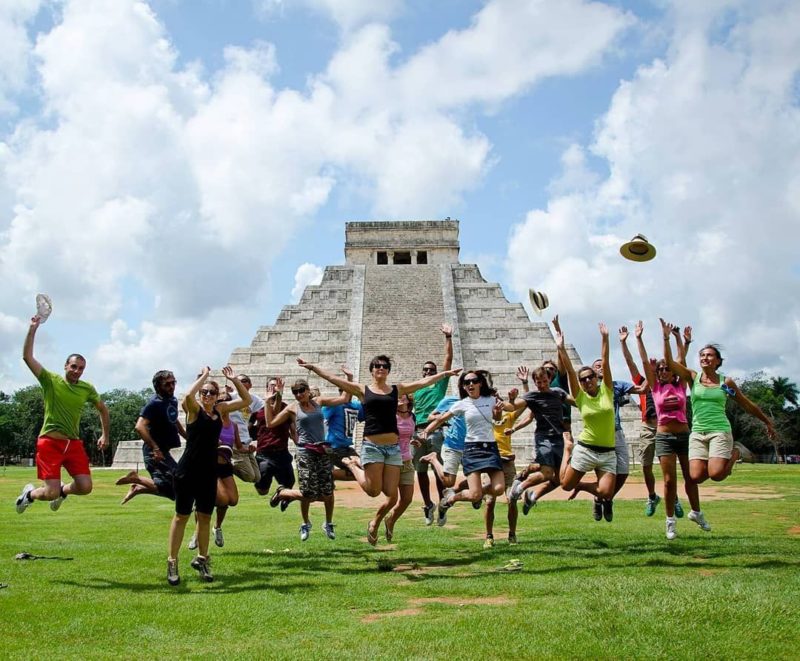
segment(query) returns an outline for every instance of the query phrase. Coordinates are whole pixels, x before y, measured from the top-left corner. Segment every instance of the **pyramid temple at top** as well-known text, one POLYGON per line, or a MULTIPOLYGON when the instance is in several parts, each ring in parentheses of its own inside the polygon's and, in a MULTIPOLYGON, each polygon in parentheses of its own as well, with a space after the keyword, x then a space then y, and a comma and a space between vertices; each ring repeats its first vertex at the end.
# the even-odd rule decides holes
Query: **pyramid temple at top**
MULTIPOLYGON (((485 281, 477 265, 459 263, 459 221, 449 219, 441 221, 401 221, 347 222, 345 228, 345 265, 326 267, 320 285, 307 286, 298 304, 283 307, 274 325, 260 327, 249 347, 234 349, 229 362, 238 372, 250 375, 256 393, 263 393, 269 376, 282 376, 290 383, 300 376, 327 393, 332 387, 295 363, 298 356, 337 373, 342 363, 352 369, 358 382, 369 380, 368 362, 377 354, 386 354, 393 360, 391 382, 405 382, 421 378, 421 364, 430 359, 441 368, 444 355, 444 339, 440 329, 442 322, 453 325, 453 367, 488 369, 501 393, 519 384, 515 377, 517 365, 539 366, 547 358, 556 359, 555 341, 546 322, 532 322, 522 304, 509 302, 498 284, 485 281)), ((530 445, 533 425, 514 436, 515 445, 530 445)), ((579 363, 577 352, 569 346, 572 363, 579 363)), ((451 378, 450 391, 456 393, 456 380, 451 378)))

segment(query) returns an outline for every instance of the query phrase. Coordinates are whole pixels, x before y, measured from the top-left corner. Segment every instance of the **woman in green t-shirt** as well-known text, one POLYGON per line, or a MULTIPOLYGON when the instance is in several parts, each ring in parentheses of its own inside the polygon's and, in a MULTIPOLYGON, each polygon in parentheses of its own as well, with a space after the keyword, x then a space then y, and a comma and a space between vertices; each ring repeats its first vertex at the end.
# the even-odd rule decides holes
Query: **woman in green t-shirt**
POLYGON ((560 473, 561 488, 568 491, 576 489, 590 492, 603 503, 610 503, 615 493, 616 475, 615 433, 612 378, 609 357, 609 335, 607 326, 602 321, 599 325, 601 337, 601 353, 603 365, 603 377, 601 382, 591 366, 582 366, 576 373, 566 352, 564 336, 558 329, 555 334, 556 344, 562 363, 566 369, 571 391, 585 424, 576 444, 566 438, 560 473), (593 469, 596 473, 598 482, 587 482, 581 481, 585 474, 593 469))

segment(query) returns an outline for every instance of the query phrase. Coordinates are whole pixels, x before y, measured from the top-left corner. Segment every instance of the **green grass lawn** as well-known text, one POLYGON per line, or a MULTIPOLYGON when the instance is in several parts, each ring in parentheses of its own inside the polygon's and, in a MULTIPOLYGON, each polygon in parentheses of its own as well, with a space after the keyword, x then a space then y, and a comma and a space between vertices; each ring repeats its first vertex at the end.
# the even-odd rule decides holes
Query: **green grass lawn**
POLYGON ((26 481, 35 481, 34 469, 0 468, 0 584, 0 657, 5 658, 245 658, 490 658, 800 658, 800 466, 738 466, 726 487, 769 487, 782 496, 774 499, 710 501, 703 507, 714 531, 706 534, 685 518, 679 521, 679 539, 665 540, 663 503, 653 518, 643 516, 643 501, 617 502, 614 523, 592 521, 589 501, 541 502, 528 517, 520 517, 519 546, 509 547, 505 540, 505 504, 498 504, 497 547, 482 550, 482 516, 461 503, 451 511, 447 528, 425 527, 416 502, 397 526, 394 546, 368 547, 364 532, 369 510, 340 508, 336 511, 337 540, 327 540, 321 530, 322 506, 312 506, 313 531, 309 542, 299 542, 297 503, 282 514, 241 483, 242 500, 225 523, 226 545, 212 551, 216 582, 204 585, 189 567, 190 551, 180 554, 182 585, 172 589, 165 581, 167 531, 172 512, 171 502, 145 495, 120 508, 125 488, 113 486, 120 472, 96 471, 93 495, 69 498, 57 514, 38 501, 21 516, 14 511, 14 500, 26 481), (23 551, 61 558, 18 562, 13 556, 23 551), (501 571, 510 559, 520 559, 523 569, 515 574, 501 571))

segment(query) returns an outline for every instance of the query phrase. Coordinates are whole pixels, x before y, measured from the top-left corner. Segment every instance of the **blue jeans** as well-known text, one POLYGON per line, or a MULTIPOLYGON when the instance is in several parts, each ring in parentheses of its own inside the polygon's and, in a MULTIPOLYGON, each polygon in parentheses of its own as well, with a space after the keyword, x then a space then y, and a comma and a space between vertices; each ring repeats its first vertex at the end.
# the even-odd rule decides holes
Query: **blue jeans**
POLYGON ((391 465, 399 467, 403 465, 399 444, 382 445, 376 444, 367 440, 363 440, 361 448, 361 465, 365 466, 371 463, 382 463, 386 465, 391 465))

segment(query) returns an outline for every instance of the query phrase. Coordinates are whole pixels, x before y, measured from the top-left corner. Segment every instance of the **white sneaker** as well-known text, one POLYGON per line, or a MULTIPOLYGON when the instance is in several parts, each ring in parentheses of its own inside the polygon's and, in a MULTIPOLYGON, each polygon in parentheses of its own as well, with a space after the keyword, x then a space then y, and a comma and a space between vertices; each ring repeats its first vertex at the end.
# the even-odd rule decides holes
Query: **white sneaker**
POLYGON ((712 529, 710 525, 706 520, 702 512, 693 510, 689 513, 688 518, 689 520, 695 522, 703 531, 710 532, 712 529))
POLYGON ((305 541, 309 538, 312 525, 311 523, 303 523, 300 527, 300 537, 301 541, 305 541))
POLYGON ((522 485, 522 481, 518 479, 515 479, 512 484, 508 492, 507 497, 509 501, 517 501, 521 497, 523 492, 522 485))
POLYGON ((34 485, 29 483, 23 489, 20 495, 16 500, 16 510, 18 514, 22 513, 31 505, 33 501, 29 500, 28 496, 31 491, 35 489, 34 485))
POLYGON ((666 520, 666 538, 669 540, 673 540, 677 536, 677 532, 676 528, 677 526, 677 522, 676 518, 672 517, 668 517, 666 520))
POLYGON ((189 541, 187 547, 190 550, 195 550, 198 546, 197 535, 196 531, 195 531, 189 541))
POLYGON ((219 528, 213 528, 214 541, 217 547, 224 547, 224 538, 223 533, 221 527, 219 528))
MULTIPOLYGON (((58 511, 66 497, 66 495, 58 495, 60 496, 50 502, 50 508, 53 512, 58 511)), ((63 493, 63 483, 61 486, 61 493, 63 493)))
POLYGON ((323 530, 326 535, 328 539, 335 540, 336 537, 334 528, 335 524, 327 522, 323 524, 323 530))

